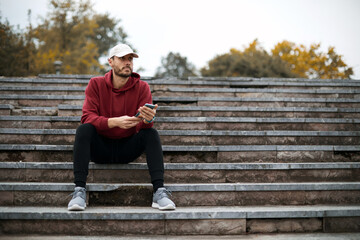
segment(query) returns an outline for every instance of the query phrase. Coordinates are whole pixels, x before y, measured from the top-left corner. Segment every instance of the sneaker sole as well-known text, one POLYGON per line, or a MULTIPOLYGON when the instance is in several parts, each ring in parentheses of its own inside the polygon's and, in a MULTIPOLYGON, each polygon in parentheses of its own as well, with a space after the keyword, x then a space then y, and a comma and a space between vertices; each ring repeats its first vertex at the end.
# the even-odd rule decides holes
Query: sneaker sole
POLYGON ((74 206, 68 207, 69 212, 70 211, 84 211, 86 207, 86 204, 85 207, 83 207, 77 204, 72 205, 74 206))
POLYGON ((175 210, 176 208, 176 207, 170 204, 166 205, 168 206, 160 207, 159 204, 153 202, 152 204, 152 208, 155 208, 161 210, 175 210))

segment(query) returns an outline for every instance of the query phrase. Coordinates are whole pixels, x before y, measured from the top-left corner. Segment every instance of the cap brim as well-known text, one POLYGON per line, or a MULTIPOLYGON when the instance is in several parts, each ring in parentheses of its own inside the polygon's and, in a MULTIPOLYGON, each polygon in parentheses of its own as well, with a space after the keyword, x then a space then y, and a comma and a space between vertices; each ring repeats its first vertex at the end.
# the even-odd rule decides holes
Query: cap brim
POLYGON ((125 52, 127 53, 117 54, 116 56, 116 54, 113 56, 121 57, 131 54, 133 57, 138 58, 140 57, 135 53, 131 52, 125 52))

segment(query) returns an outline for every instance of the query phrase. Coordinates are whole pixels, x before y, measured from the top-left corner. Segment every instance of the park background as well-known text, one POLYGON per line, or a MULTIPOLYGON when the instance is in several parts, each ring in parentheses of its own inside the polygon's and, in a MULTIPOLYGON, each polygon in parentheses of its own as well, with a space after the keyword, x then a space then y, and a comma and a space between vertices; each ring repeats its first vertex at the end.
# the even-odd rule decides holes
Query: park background
MULTIPOLYGON (((209 67, 209 61, 222 56, 224 61, 237 62, 247 66, 252 64, 256 70, 269 63, 264 60, 264 55, 259 54, 260 62, 254 64, 246 60, 249 56, 233 58, 236 53, 244 54, 256 42, 256 50, 265 51, 269 55, 273 55, 272 51, 276 45, 285 41, 295 44, 294 48, 310 51, 313 45, 316 49, 318 56, 323 56, 327 54, 330 47, 334 47, 334 55, 341 58, 345 66, 339 68, 338 72, 353 71, 349 78, 360 79, 360 29, 358 25, 360 21, 360 2, 356 0, 295 0, 291 1, 279 0, 257 0, 253 1, 241 0, 236 1, 228 0, 221 1, 203 0, 165 1, 157 0, 153 1, 139 0, 132 1, 92 0, 92 14, 99 14, 113 20, 122 30, 122 36, 141 56, 134 62, 134 70, 139 72, 143 76, 167 76, 164 72, 172 70, 164 68, 162 60, 171 61, 170 53, 173 53, 173 63, 179 67, 179 62, 184 61, 189 73, 177 77, 184 77, 191 75, 216 76, 214 75, 261 77, 272 77, 271 73, 247 71, 236 66, 223 65, 233 72, 215 71, 205 74, 209 67)), ((50 15, 56 11, 50 0, 0 0, 1 23, 9 22, 13 32, 25 34, 28 30, 30 23, 33 30, 51 19, 50 15)), ((98 46, 88 45, 84 47, 91 53, 85 53, 74 43, 69 54, 74 58, 86 60, 93 63, 87 63, 80 67, 76 67, 75 60, 68 60, 70 67, 66 68, 67 60, 63 56, 64 52, 60 49, 58 53, 45 52, 55 47, 49 43, 48 50, 42 50, 42 58, 46 59, 48 63, 41 62, 47 67, 37 67, 36 71, 23 73, 19 75, 35 75, 39 73, 50 73, 54 71, 53 60, 63 60, 63 73, 81 73, 96 74, 105 71, 106 67, 101 71, 93 66, 98 59, 101 64, 106 63, 106 54, 108 48, 99 53, 90 49, 98 46)), ((317 74, 297 75, 290 75, 282 68, 275 77, 301 77, 320 78, 317 74)), ((2 64, 8 70, 10 62, 15 62, 13 69, 22 65, 18 61, 2 58, 2 64)), ((74 42, 79 42, 76 38, 81 36, 74 31, 66 36, 74 42)), ((325 74, 322 78, 347 78, 339 75, 330 76, 325 74)), ((67 12, 68 24, 73 22, 70 17, 72 12, 67 12)), ((54 36, 48 42, 56 42, 60 37, 54 36)), ((75 7, 82 1, 70 1, 75 7)), ((300 64, 300 59, 293 59, 293 63, 300 64)), ((34 54, 33 59, 40 61, 40 57, 34 54)), ((308 70, 300 67, 297 72, 303 72, 308 70)), ((68 1, 52 1, 59 3, 68 1)))

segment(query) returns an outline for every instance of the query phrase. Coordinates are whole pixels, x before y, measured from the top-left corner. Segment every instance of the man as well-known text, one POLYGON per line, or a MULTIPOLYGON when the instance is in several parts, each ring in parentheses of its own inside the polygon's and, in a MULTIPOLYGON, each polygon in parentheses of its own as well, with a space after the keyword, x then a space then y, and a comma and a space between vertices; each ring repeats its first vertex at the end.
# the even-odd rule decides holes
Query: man
POLYGON ((168 192, 164 186, 164 168, 161 142, 157 131, 152 128, 156 113, 157 105, 152 109, 143 105, 152 102, 151 92, 148 84, 140 79, 140 75, 133 72, 133 58, 139 58, 128 45, 119 44, 110 50, 108 61, 112 69, 102 77, 95 77, 90 80, 85 92, 85 99, 83 107, 83 114, 81 118, 82 125, 77 128, 73 156, 74 164, 75 190, 72 198, 68 205, 68 210, 84 210, 86 206, 86 184, 89 162, 102 163, 128 163, 133 161, 145 152, 148 167, 154 192, 152 207, 162 210, 175 210, 175 204, 169 199, 168 192))

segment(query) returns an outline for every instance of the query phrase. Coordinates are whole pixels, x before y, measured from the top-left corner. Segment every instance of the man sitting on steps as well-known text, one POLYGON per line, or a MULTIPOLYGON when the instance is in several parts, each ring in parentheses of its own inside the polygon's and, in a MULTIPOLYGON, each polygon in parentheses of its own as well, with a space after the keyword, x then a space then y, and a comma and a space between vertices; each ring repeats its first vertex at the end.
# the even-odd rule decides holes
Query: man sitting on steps
POLYGON ((86 206, 86 182, 90 160, 96 163, 119 163, 123 164, 132 162, 145 152, 154 193, 152 207, 162 210, 175 210, 175 205, 168 197, 169 192, 164 186, 164 168, 161 142, 157 131, 152 127, 158 105, 152 109, 144 105, 153 102, 149 85, 145 82, 140 80, 140 75, 133 72, 133 58, 139 58, 128 45, 119 44, 110 50, 108 62, 112 69, 102 77, 95 77, 90 80, 85 92, 85 98, 81 120, 83 124, 78 127, 75 139, 73 156, 74 164, 75 190, 68 205, 68 210, 84 210, 86 206))

